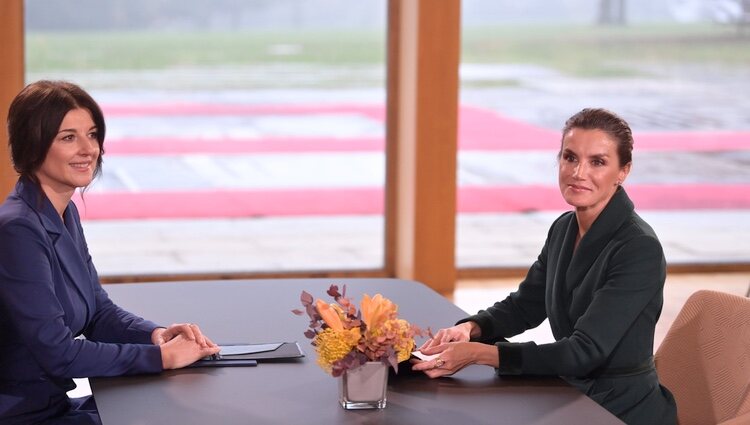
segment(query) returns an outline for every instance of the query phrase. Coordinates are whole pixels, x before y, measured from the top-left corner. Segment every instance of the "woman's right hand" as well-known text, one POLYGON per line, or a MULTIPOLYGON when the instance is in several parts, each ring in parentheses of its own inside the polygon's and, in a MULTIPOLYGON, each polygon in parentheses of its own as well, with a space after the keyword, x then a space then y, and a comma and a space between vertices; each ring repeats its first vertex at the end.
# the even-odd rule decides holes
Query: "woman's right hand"
POLYGON ((162 362, 163 369, 178 369, 189 365, 205 357, 216 354, 220 351, 220 347, 216 345, 202 347, 196 340, 190 340, 180 334, 159 346, 161 350, 162 362))
POLYGON ((475 338, 480 336, 481 331, 478 325, 474 322, 468 321, 452 327, 441 329, 431 338, 426 341, 419 349, 419 351, 446 343, 451 342, 468 342, 473 337, 475 338))

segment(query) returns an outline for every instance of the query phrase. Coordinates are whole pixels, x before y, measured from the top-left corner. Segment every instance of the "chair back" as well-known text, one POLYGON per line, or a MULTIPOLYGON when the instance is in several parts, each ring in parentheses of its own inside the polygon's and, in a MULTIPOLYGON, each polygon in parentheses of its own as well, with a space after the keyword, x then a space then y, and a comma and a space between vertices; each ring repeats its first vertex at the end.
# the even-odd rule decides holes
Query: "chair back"
POLYGON ((716 424, 750 413, 750 299, 744 297, 708 290, 700 290, 690 296, 681 310, 655 354, 655 361, 660 382, 672 392, 677 402, 678 421, 680 425, 716 424))

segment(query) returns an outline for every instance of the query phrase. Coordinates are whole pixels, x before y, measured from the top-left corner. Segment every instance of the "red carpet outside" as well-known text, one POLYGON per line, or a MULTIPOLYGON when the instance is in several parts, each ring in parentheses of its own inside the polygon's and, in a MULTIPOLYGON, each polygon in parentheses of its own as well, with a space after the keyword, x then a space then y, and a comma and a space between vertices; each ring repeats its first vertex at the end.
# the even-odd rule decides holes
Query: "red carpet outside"
MULTIPOLYGON (((85 202, 75 197, 84 219, 95 220, 157 218, 163 219, 325 215, 379 215, 384 211, 382 187, 313 188, 269 188, 260 189, 186 190, 94 191, 85 193, 85 202)), ((384 150, 384 139, 380 137, 307 137, 200 138, 174 137, 108 138, 105 143, 106 157, 140 155, 150 156, 200 154, 213 155, 371 152, 376 155, 384 150)), ((460 108, 459 147, 460 151, 549 151, 552 158, 559 147, 559 131, 542 128, 503 116, 493 111, 470 106, 460 108)), ((383 106, 348 104, 327 106, 279 105, 158 104, 154 105, 104 105, 105 117, 170 116, 237 116, 256 115, 299 116, 319 114, 351 114, 380 122, 384 128, 385 112, 383 106)), ((677 183, 655 184, 629 184, 626 188, 640 210, 750 209, 750 184, 677 183)), ((491 185, 460 185, 458 193, 458 211, 463 213, 521 212, 568 209, 556 186, 495 184, 491 185)), ((634 134, 638 152, 703 152, 744 151, 750 149, 750 132, 658 132, 634 134)))

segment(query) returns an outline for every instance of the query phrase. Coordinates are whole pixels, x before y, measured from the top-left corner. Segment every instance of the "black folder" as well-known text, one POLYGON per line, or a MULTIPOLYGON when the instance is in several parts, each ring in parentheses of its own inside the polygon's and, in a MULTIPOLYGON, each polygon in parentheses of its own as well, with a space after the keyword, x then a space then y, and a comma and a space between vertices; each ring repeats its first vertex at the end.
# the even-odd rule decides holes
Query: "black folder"
POLYGON ((210 356, 193 363, 190 367, 211 367, 256 366, 259 361, 287 361, 304 357, 304 353, 297 342, 282 342, 280 343, 246 344, 233 343, 235 344, 220 344, 221 350, 218 355, 210 356))

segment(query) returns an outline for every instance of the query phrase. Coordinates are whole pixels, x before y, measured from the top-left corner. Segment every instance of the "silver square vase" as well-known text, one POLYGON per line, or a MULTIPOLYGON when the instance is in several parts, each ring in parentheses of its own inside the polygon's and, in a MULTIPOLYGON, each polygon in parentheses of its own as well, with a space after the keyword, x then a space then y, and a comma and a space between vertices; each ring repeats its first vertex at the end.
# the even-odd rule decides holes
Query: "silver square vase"
POLYGON ((339 397, 340 403, 344 409, 381 409, 386 407, 386 396, 388 376, 388 366, 381 362, 368 362, 355 369, 346 371, 339 379, 339 397))

